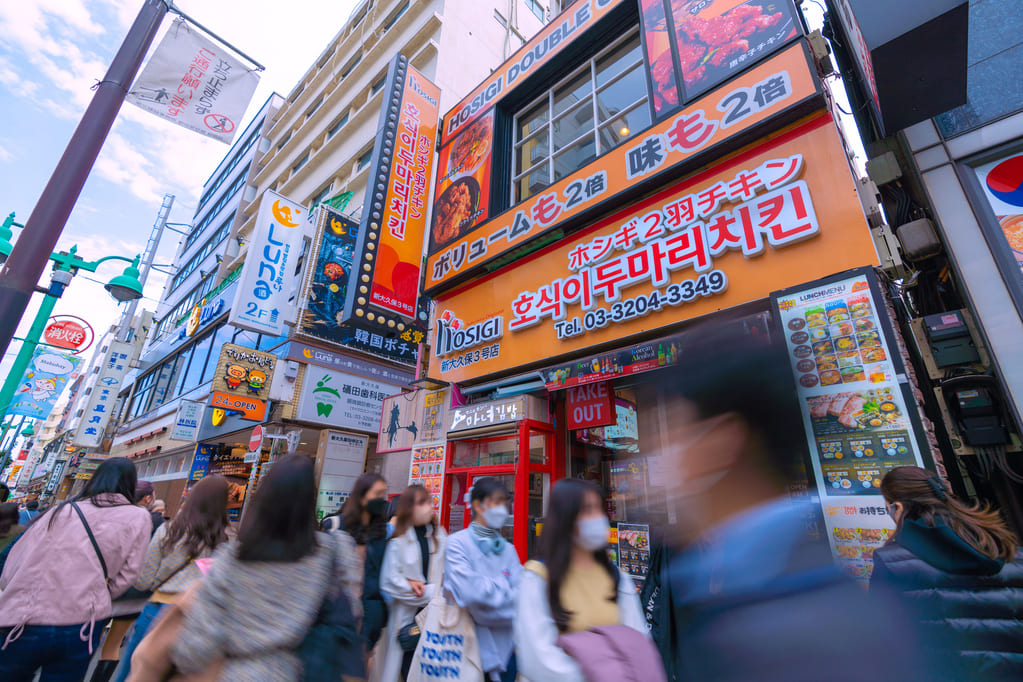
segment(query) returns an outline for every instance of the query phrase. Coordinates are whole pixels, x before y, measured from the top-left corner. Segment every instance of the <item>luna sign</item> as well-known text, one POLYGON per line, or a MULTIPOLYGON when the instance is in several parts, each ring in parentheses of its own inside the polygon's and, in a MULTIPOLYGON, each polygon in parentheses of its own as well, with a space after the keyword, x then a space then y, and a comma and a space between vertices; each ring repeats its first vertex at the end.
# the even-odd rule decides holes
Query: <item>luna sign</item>
POLYGON ((236 291, 229 320, 235 326, 276 337, 284 332, 286 311, 293 307, 289 302, 291 280, 300 254, 304 233, 303 226, 306 211, 303 207, 268 189, 262 198, 249 249, 236 291))

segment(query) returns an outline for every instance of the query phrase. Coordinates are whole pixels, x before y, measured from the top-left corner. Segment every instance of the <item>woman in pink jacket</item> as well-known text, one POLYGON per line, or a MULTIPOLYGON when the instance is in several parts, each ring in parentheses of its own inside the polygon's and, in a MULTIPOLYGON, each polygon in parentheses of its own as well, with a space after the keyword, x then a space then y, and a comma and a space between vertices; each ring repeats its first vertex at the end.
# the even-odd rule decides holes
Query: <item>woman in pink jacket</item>
POLYGON ((111 615, 111 600, 128 589, 139 572, 149 541, 152 524, 148 511, 133 504, 137 476, 134 465, 126 458, 112 458, 100 464, 82 494, 37 517, 12 548, 0 579, 0 679, 9 682, 31 681, 39 668, 46 682, 78 681, 84 677, 94 647, 99 641, 105 620, 111 615))

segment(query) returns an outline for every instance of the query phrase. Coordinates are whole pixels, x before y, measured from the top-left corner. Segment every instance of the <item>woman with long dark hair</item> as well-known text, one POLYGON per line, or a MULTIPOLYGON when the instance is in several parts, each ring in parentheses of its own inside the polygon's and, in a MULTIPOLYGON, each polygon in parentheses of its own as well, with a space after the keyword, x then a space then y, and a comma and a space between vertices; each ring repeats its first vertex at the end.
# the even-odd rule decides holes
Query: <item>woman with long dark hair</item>
POLYGON ((122 682, 129 677, 131 657, 156 617, 167 604, 175 603, 190 586, 202 577, 202 572, 194 561, 211 557, 219 545, 227 541, 230 524, 227 509, 230 483, 223 476, 206 476, 193 486, 174 520, 159 526, 149 544, 145 560, 133 586, 137 589, 153 593, 135 622, 133 632, 122 654, 116 680, 122 682))
POLYGON ((585 682, 580 665, 557 644, 560 635, 586 631, 599 626, 624 625, 643 633, 648 631, 634 584, 629 576, 619 572, 607 552, 609 525, 599 488, 591 482, 578 479, 564 479, 557 482, 552 490, 540 540, 539 560, 526 563, 520 585, 514 630, 515 648, 519 676, 534 681, 585 682))
POLYGON ((380 589, 390 597, 390 611, 386 631, 381 637, 374 652, 374 661, 370 679, 376 682, 394 682, 406 676, 413 652, 404 652, 398 642, 398 635, 402 628, 412 623, 417 613, 426 606, 441 587, 447 535, 437 522, 430 493, 422 485, 411 485, 401 495, 398 502, 394 534, 388 544, 380 577, 380 589))
POLYGON ((36 518, 11 550, 0 579, 0 633, 0 678, 7 682, 30 681, 41 667, 43 680, 81 680, 110 613, 112 599, 125 591, 134 581, 144 558, 152 527, 149 513, 134 504, 137 475, 133 463, 124 457, 102 461, 80 495, 53 508, 36 518))
POLYGON ((475 480, 469 495, 474 518, 468 528, 452 534, 448 540, 445 563, 444 588, 458 606, 467 609, 474 622, 480 649, 481 662, 487 681, 515 681, 516 669, 512 658, 513 642, 513 624, 522 567, 515 549, 500 533, 510 518, 509 506, 510 496, 506 487, 496 477, 483 477, 475 480))
POLYGON ((274 463, 254 494, 246 511, 236 540, 218 549, 211 567, 192 604, 186 608, 183 628, 172 650, 172 660, 184 675, 196 675, 218 660, 224 660, 219 679, 230 680, 290 681, 302 678, 301 660, 295 652, 306 636, 328 594, 333 595, 337 585, 344 590, 356 619, 360 612, 358 599, 359 567, 351 540, 346 536, 318 532, 315 506, 317 493, 313 460, 303 455, 289 455, 274 463))
POLYGON ((924 638, 938 653, 951 654, 949 680, 994 680, 1023 679, 1023 556, 1018 553, 1018 541, 997 512, 982 504, 969 505, 957 500, 934 473, 915 466, 893 468, 882 481, 880 488, 897 529, 886 546, 875 550, 871 589, 897 592, 922 627, 924 638))
POLYGON ((369 472, 363 474, 356 480, 351 493, 342 508, 341 517, 341 526, 354 540, 363 563, 363 575, 362 604, 363 612, 362 631, 368 653, 372 651, 380 637, 388 618, 388 607, 380 587, 380 577, 385 551, 393 529, 388 524, 387 482, 380 474, 369 472))

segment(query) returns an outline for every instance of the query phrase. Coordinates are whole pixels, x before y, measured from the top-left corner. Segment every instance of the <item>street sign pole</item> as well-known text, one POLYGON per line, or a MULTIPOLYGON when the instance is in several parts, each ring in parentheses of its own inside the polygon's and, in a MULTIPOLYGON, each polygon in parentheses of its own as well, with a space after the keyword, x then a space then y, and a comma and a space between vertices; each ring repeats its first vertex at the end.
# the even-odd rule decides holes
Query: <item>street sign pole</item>
POLYGON ((19 239, 0 273, 0 319, 6 322, 0 326, 0 354, 6 353, 39 279, 74 207, 130 87, 168 9, 167 0, 144 0, 143 5, 103 79, 96 87, 96 92, 34 208, 19 239))

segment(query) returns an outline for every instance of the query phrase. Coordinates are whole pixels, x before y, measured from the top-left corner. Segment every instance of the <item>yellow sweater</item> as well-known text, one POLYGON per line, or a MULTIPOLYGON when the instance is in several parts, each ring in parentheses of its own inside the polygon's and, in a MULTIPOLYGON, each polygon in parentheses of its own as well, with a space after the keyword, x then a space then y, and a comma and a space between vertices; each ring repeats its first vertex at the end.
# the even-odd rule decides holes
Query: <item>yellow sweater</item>
MULTIPOLYGON (((600 626, 616 625, 621 623, 618 603, 613 600, 617 592, 617 586, 604 568, 597 563, 587 568, 583 569, 571 565, 562 584, 560 594, 562 605, 569 613, 568 633, 581 632, 600 626)), ((524 567, 547 580, 547 567, 538 561, 528 561, 524 567)))

